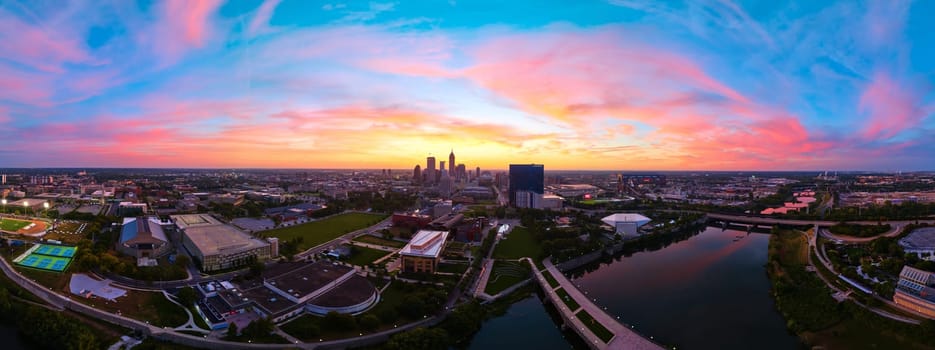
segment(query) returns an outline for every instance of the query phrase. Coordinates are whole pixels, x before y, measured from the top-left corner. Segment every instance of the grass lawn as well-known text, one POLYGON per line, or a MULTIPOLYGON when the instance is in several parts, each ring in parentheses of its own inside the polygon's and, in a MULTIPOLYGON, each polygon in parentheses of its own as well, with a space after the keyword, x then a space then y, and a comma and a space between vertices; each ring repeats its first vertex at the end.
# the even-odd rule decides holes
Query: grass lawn
POLYGON ((594 319, 587 311, 583 310, 576 314, 576 317, 583 323, 599 338, 606 343, 612 339, 614 335, 605 327, 594 319))
POLYGON ((303 240, 299 247, 299 252, 314 247, 332 240, 347 233, 371 226, 383 220, 387 216, 380 214, 356 213, 345 213, 309 223, 266 231, 260 232, 263 237, 276 237, 283 241, 293 239, 301 236, 303 240))
POLYGON ((565 290, 560 288, 560 289, 556 290, 555 292, 564 302, 572 311, 577 310, 580 306, 577 302, 573 300, 570 296, 565 290))
POLYGON ((113 302, 108 301, 101 299, 87 299, 80 297, 73 297, 72 299, 89 305, 101 310, 113 313, 119 312, 121 315, 143 321, 147 321, 151 324, 161 327, 176 327, 181 325, 187 321, 187 316, 181 307, 169 301, 160 293, 128 290, 126 295, 117 299, 113 302))
POLYGON ((544 277, 547 281, 550 286, 554 288, 559 286, 559 284, 549 271, 543 271, 542 273, 544 277))
POLYGON ((6 218, 2 218, 0 221, 0 230, 10 231, 11 232, 15 232, 27 226, 32 222, 14 219, 6 218))
POLYGON ((469 265, 467 264, 459 264, 439 263, 438 267, 438 271, 441 272, 451 273, 462 274, 466 271, 469 265))
POLYGON ((388 247, 400 248, 404 247, 406 243, 394 240, 390 240, 375 236, 367 234, 354 238, 353 241, 388 247))
MULTIPOLYGON (((283 331, 291 335, 304 341, 314 342, 320 339, 329 340, 341 339, 358 336, 361 331, 355 330, 340 332, 328 331, 322 325, 324 318, 314 315, 306 314, 285 324, 280 327, 283 331)), ((358 320, 365 315, 374 315, 378 316, 389 310, 396 311, 398 307, 402 304, 407 292, 404 288, 404 282, 394 282, 381 294, 379 303, 369 311, 357 316, 358 320)), ((401 325, 409 321, 398 315, 395 322, 385 322, 381 319, 381 324, 377 331, 389 329, 395 324, 401 325)), ((383 287, 378 284, 378 288, 383 287)))
POLYGON ((526 264, 506 261, 495 261, 491 273, 490 277, 485 288, 485 294, 494 295, 528 278, 529 278, 529 270, 526 264))
POLYGON ((345 260, 345 261, 354 265, 361 266, 366 266, 372 263, 376 260, 393 253, 381 250, 366 247, 358 246, 352 247, 353 253, 351 257, 345 260))
POLYGON ((784 231, 778 234, 778 237, 781 241, 780 260, 784 266, 799 266, 807 264, 807 244, 805 236, 797 231, 784 231))
POLYGON ((530 231, 524 227, 515 227, 507 236, 496 245, 493 255, 494 259, 518 259, 524 257, 528 257, 537 259, 541 253, 541 248, 539 244, 533 237, 530 231))
POLYGON ((44 286, 49 287, 56 291, 60 292, 65 290, 70 280, 70 274, 49 271, 31 268, 20 267, 16 267, 17 271, 26 277, 35 281, 44 286))

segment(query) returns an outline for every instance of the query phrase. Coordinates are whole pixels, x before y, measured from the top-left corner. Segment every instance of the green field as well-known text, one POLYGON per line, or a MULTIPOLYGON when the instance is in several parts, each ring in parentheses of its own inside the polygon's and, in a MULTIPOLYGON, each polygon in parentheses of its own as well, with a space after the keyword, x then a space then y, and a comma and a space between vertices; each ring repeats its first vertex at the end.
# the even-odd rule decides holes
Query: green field
POLYGON ((378 214, 356 213, 345 213, 309 223, 261 232, 264 237, 275 237, 279 238, 281 242, 301 237, 302 241, 298 246, 299 252, 314 247, 332 240, 343 235, 378 223, 384 219, 386 215, 378 214))
POLYGON ((563 300, 563 301, 572 311, 577 310, 580 306, 575 300, 571 298, 569 294, 563 289, 559 288, 561 289, 556 290, 555 292, 559 298, 563 300))
POLYGON ((0 230, 8 231, 11 232, 15 232, 27 226, 32 222, 14 219, 6 218, 2 218, 0 221, 0 230))
POLYGON ((550 286, 554 288, 559 286, 559 284, 549 271, 542 271, 542 274, 547 281, 550 286))
POLYGON ((495 261, 484 292, 490 295, 494 295, 524 280, 529 278, 529 269, 525 263, 512 262, 508 261, 495 261))
POLYGON ((493 258, 498 259, 518 259, 524 257, 529 257, 535 260, 541 255, 542 251, 540 245, 534 238, 531 233, 527 228, 517 226, 503 239, 497 244, 493 254, 493 258))
POLYGON ((353 239, 354 241, 376 245, 396 248, 400 248, 404 247, 407 243, 394 240, 390 240, 378 237, 372 235, 366 234, 365 235, 359 236, 353 239))
POLYGON ((345 261, 354 265, 361 266, 366 266, 372 263, 376 260, 393 253, 381 250, 365 247, 355 246, 351 249, 353 250, 352 256, 345 260, 345 261))
POLYGON ((469 264, 445 263, 438 263, 438 271, 441 272, 451 273, 462 274, 467 270, 469 264))
POLYGON ((597 336, 604 342, 607 343, 613 338, 614 334, 601 324, 595 320, 587 311, 583 310, 576 314, 576 317, 583 323, 597 336))

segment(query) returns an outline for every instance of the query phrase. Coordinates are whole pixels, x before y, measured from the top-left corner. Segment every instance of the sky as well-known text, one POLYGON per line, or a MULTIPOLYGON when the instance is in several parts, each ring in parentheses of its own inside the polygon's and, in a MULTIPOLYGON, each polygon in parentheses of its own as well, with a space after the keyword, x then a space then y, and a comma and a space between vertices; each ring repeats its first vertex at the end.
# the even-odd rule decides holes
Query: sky
POLYGON ((431 154, 442 160, 452 150, 466 166, 502 169, 511 163, 543 163, 547 169, 660 170, 935 170, 935 32, 935 1, 767 1, 707 0, 648 2, 634 0, 502 1, 444 1, 182 0, 160 1, 102 0, 48 1, 0 0, 0 167, 403 168, 410 169, 431 154))

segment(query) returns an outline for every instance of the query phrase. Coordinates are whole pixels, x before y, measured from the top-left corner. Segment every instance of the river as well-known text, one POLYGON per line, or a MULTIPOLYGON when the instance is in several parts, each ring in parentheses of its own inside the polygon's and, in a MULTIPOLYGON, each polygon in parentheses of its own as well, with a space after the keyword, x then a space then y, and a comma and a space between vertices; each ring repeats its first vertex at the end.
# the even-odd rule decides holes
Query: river
POLYGON ((25 350, 35 348, 28 344, 18 332, 15 326, 0 325, 0 341, 3 345, 2 348, 12 350, 25 350))
MULTIPOLYGON (((632 255, 619 257, 608 264, 595 265, 572 273, 574 283, 611 314, 619 317, 621 321, 634 326, 636 330, 661 342, 682 349, 796 349, 800 347, 797 338, 786 330, 783 318, 776 310, 769 292, 770 284, 765 271, 769 234, 749 233, 710 227, 699 234, 656 251, 639 252, 632 255)), ((566 349, 570 347, 567 341, 560 343, 561 334, 538 299, 534 297, 513 305, 506 314, 488 321, 474 338, 471 349, 504 349, 516 347, 546 349, 566 349)))

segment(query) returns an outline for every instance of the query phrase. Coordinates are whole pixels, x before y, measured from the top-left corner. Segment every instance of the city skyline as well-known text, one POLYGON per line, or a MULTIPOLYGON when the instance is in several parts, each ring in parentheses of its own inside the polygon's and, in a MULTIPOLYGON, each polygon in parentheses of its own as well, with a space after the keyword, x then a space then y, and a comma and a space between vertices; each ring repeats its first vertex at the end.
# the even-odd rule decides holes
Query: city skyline
POLYGON ((545 163, 550 170, 616 169, 639 170, 853 170, 898 171, 930 170, 935 161, 935 107, 931 85, 935 53, 926 25, 935 11, 935 3, 884 2, 774 3, 721 1, 659 4, 625 0, 541 4, 521 3, 319 3, 291 0, 243 1, 198 1, 71 3, 0 3, 0 136, 5 140, 0 156, 4 167, 123 168, 324 168, 411 169, 430 152, 442 161, 452 147, 469 168, 504 169, 511 163, 545 163))

